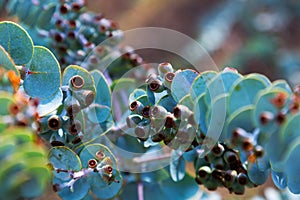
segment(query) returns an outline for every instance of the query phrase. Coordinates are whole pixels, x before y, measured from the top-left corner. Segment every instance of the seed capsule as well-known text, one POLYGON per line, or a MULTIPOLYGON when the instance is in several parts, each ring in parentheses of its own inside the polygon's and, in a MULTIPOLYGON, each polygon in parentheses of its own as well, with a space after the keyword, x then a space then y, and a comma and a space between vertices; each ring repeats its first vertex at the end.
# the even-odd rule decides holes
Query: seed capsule
POLYGON ((60 127, 61 129, 61 125, 62 125, 60 117, 56 115, 52 115, 48 120, 48 126, 51 130, 55 131, 59 129, 60 127))
POLYGON ((81 110, 79 101, 75 98, 73 96, 69 95, 64 101, 64 106, 67 112, 70 116, 74 116, 80 112, 80 110, 81 110))
POLYGON ((142 141, 146 141, 148 139, 149 131, 149 127, 142 126, 139 126, 135 127, 135 131, 134 129, 135 134, 139 140, 140 139, 142 141))
POLYGON ((273 113, 267 111, 263 111, 265 112, 262 112, 260 116, 260 120, 261 124, 265 125, 267 124, 274 119, 274 117, 273 113))
POLYGON ((75 88, 78 89, 82 88, 83 87, 85 83, 83 78, 81 76, 77 75, 73 76, 70 80, 71 85, 75 88))
POLYGON ((203 167, 199 168, 198 173, 197 173, 199 177, 199 178, 201 181, 204 180, 208 179, 210 175, 212 172, 211 168, 207 166, 201 166, 203 167))
POLYGON ((259 146, 255 146, 254 151, 254 155, 258 158, 259 158, 263 157, 264 153, 264 151, 263 147, 258 145, 259 146))
POLYGON ((224 183, 226 187, 230 187, 234 182, 237 176, 237 171, 235 170, 228 170, 225 172, 224 179, 224 183))
POLYGON ((224 170, 225 168, 225 164, 222 157, 218 157, 214 162, 214 167, 219 170, 224 170))
POLYGON ((175 128, 175 118, 174 120, 173 116, 169 115, 170 116, 166 116, 164 126, 167 128, 175 128))
POLYGON ((70 8, 68 4, 62 4, 59 9, 60 13, 63 14, 67 14, 70 8))
POLYGON ((144 105, 140 102, 135 100, 136 101, 131 102, 131 103, 129 107, 130 111, 135 114, 142 114, 142 110, 144 109, 144 105))
POLYGON ((95 93, 93 91, 89 90, 80 90, 76 91, 72 91, 74 92, 72 93, 77 100, 79 101, 81 108, 83 108, 87 107, 92 104, 95 98, 95 93))
POLYGON ((104 152, 101 150, 100 150, 96 152, 96 156, 97 158, 102 160, 105 156, 104 152))
POLYGON ((192 113, 193 112, 189 110, 189 108, 183 105, 177 105, 173 110, 174 117, 178 119, 184 120, 189 118, 192 113))
POLYGON ((75 135, 79 134, 82 130, 82 125, 80 121, 78 120, 77 120, 71 124, 68 130, 71 135, 75 135))
POLYGON ((129 115, 126 119, 126 123, 129 128, 133 128, 137 126, 137 124, 139 124, 142 120, 141 116, 135 114, 133 115, 129 115))
POLYGON ((149 118, 150 116, 150 107, 149 106, 145 106, 142 110, 142 116, 145 118, 149 118))
POLYGON ((224 154, 224 159, 226 163, 231 164, 232 164, 238 161, 238 157, 237 154, 231 151, 226 151, 224 154))
POLYGON ((154 92, 161 92, 165 89, 164 88, 161 81, 158 80, 154 80, 150 82, 149 85, 149 89, 154 92))
POLYGON ((242 149, 245 151, 251 151, 253 148, 253 144, 249 139, 245 139, 242 143, 242 149))
POLYGON ((271 103, 277 107, 280 108, 284 107, 285 104, 287 99, 287 94, 286 94, 282 92, 278 93, 272 100, 271 98, 271 103))
POLYGON ((170 63, 166 62, 162 63, 161 62, 158 66, 158 72, 161 77, 164 77, 165 74, 169 72, 173 72, 174 71, 172 65, 170 63))
POLYGON ((286 115, 284 113, 280 112, 279 112, 276 117, 276 122, 280 125, 284 123, 286 119, 286 115))
POLYGON ((222 144, 218 144, 214 146, 211 151, 212 151, 213 154, 217 157, 222 156, 223 152, 224 154, 225 149, 223 145, 222 144))
POLYGON ((97 165, 98 164, 97 160, 93 159, 91 159, 88 161, 88 165, 89 167, 94 169, 97 165))
POLYGON ((247 185, 248 181, 248 179, 247 175, 243 173, 239 173, 237 177, 237 182, 241 185, 247 185))
POLYGON ((171 89, 171 85, 173 80, 175 76, 175 73, 171 72, 169 72, 165 74, 164 77, 164 85, 169 89, 171 89))

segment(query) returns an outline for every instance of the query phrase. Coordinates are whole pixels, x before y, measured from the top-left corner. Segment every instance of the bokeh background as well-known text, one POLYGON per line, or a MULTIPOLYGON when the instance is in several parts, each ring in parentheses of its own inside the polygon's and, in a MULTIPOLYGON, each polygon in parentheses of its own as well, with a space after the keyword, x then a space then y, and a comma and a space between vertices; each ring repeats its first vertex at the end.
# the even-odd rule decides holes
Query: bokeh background
MULTIPOLYGON (((287 79, 292 86, 300 83, 300 0, 294 0, 195 0, 184 1, 164 0, 132 0, 128 1, 122 0, 88 0, 88 5, 91 10, 103 13, 108 18, 115 20, 123 31, 135 28, 149 26, 169 28, 185 34, 197 40, 209 53, 217 65, 221 68, 228 66, 239 68, 240 73, 258 72, 266 75, 272 80, 282 78, 287 79)), ((171 61, 166 53, 145 50, 140 53, 147 62, 156 62, 171 61)))

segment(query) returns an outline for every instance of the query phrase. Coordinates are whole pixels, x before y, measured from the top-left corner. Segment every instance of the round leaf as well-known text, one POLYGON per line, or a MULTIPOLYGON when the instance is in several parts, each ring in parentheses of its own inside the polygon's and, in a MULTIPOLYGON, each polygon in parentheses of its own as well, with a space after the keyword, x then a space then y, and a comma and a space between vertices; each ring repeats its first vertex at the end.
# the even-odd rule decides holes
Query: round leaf
POLYGON ((266 87, 265 83, 259 79, 256 78, 252 76, 253 77, 249 77, 242 79, 242 78, 235 82, 231 90, 228 101, 228 111, 231 115, 235 111, 242 107, 250 105, 252 105, 258 92, 266 87))
POLYGON ((191 97, 194 100, 196 100, 198 96, 199 96, 205 92, 207 85, 207 83, 217 75, 217 72, 213 71, 207 71, 202 73, 196 77, 193 83, 190 91, 191 97))
POLYGON ((107 82, 104 76, 100 71, 96 70, 95 70, 91 72, 92 77, 93 77, 96 89, 96 93, 97 93, 95 100, 95 103, 106 106, 111 107, 111 92, 107 82))
POLYGON ((11 57, 10 56, 1 45, 0 48, 0 67, 5 69, 8 70, 13 70, 19 77, 19 72, 15 66, 15 65, 11 57))
MULTIPOLYGON (((79 158, 73 151, 66 147, 62 147, 64 146, 60 147, 53 147, 50 151, 48 156, 49 160, 54 167, 57 168, 67 170, 79 171, 81 168, 81 163, 79 158)), ((70 178, 69 174, 64 172, 60 172, 60 173, 55 172, 54 175, 57 178, 61 180, 69 180, 70 178)))
POLYGON ((175 101, 177 102, 182 98, 188 94, 189 94, 190 90, 191 87, 194 80, 197 76, 198 74, 196 71, 188 69, 188 70, 177 71, 175 74, 175 78, 174 76, 171 86, 171 89, 172 95, 175 101))
POLYGON ((26 31, 21 27, 15 23, 14 22, 10 22, 4 21, 5 22, 0 22, 0 44, 8 53, 12 58, 16 65, 22 65, 27 63, 31 60, 33 53, 33 43, 30 37, 26 31))
POLYGON ((42 99, 55 98, 55 94, 56 94, 60 86, 60 67, 55 57, 47 48, 39 46, 35 46, 34 50, 34 54, 32 59, 29 65, 29 71, 26 76, 24 80, 24 89, 27 94, 32 97, 36 97, 42 100, 42 99))
POLYGON ((47 99, 42 99, 39 103, 37 110, 39 114, 39 116, 44 116, 52 112, 58 108, 62 103, 63 98, 63 94, 60 88, 55 95, 51 98, 47 99))

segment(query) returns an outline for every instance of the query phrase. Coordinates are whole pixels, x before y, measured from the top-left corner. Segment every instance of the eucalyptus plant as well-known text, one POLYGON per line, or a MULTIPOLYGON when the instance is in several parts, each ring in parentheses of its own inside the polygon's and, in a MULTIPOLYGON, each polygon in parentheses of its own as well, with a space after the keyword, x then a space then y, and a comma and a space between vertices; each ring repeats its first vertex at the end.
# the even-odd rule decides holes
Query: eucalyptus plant
MULTIPOLYGON (((177 69, 169 63, 162 63, 157 66, 157 73, 150 73, 143 86, 136 86, 137 79, 125 78, 115 78, 120 76, 113 68, 109 68, 108 72, 96 69, 98 61, 109 58, 95 45, 119 31, 112 22, 86 11, 84 1, 27 1, 13 0, 0 2, 0 7, 5 7, 10 15, 17 15, 26 29, 13 22, 4 21, 0 23, 0 104, 0 167, 0 197, 8 199, 33 198, 42 194, 49 182, 62 199, 163 199, 170 198, 179 200, 184 199, 200 198, 198 183, 211 191, 223 186, 231 193, 242 195, 246 189, 264 184, 269 175, 280 190, 287 188, 294 194, 300 194, 300 181, 299 177, 300 163, 297 155, 300 150, 299 120, 300 91, 299 87, 292 89, 285 80, 270 81, 265 75, 255 73, 243 75, 233 68, 226 68, 221 71, 197 71, 190 69, 177 69), (137 152, 144 154, 167 147, 169 153, 167 157, 169 165, 152 171, 132 172, 128 163, 121 161, 115 147, 120 147, 126 151, 137 152), (129 105, 125 105, 126 112, 117 117, 114 116, 114 102, 118 96, 113 94, 121 89, 116 86, 120 86, 129 93, 128 98, 129 105), (195 177, 186 172, 186 165, 189 161, 194 164, 195 177), (114 78, 114 83, 109 82, 110 76, 114 78), (91 52, 89 59, 84 58, 91 52)), ((134 52, 127 53, 119 48, 120 58, 112 66, 120 67, 127 62, 126 70, 142 62, 134 52)), ((133 158, 134 162, 144 162, 147 166, 159 159, 154 157, 145 161, 133 158)), ((118 41, 111 40, 117 42, 101 47, 107 50, 116 46, 118 41)))

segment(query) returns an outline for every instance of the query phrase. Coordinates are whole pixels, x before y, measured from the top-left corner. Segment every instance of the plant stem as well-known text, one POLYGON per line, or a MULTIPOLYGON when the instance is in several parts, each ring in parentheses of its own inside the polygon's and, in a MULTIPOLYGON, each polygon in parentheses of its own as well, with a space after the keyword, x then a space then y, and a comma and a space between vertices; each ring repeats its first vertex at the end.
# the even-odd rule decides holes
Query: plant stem
POLYGON ((143 184, 144 183, 140 182, 138 184, 138 200, 144 200, 143 189, 143 184))

